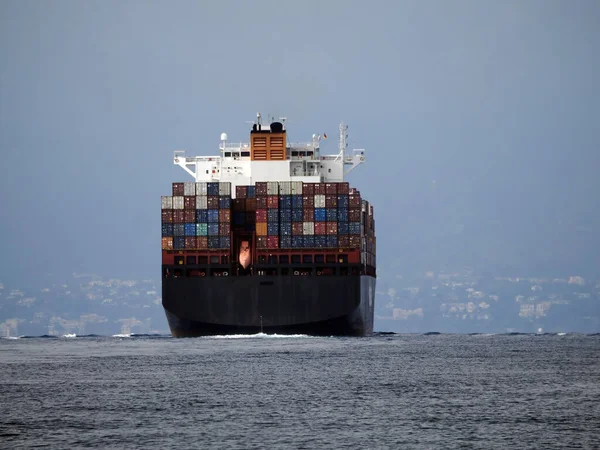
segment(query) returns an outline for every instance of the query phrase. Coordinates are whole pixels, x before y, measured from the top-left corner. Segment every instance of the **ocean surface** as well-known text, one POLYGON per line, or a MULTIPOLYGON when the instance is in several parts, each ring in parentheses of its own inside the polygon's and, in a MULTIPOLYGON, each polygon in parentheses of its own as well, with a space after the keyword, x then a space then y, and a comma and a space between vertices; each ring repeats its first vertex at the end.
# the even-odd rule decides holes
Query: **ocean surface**
POLYGON ((188 339, 175 339, 165 336, 29 338, 0 340, 0 448, 44 448, 185 449, 189 448, 240 449, 445 448, 600 448, 600 335, 424 335, 380 335, 369 338, 341 338, 287 337, 263 335, 188 339))

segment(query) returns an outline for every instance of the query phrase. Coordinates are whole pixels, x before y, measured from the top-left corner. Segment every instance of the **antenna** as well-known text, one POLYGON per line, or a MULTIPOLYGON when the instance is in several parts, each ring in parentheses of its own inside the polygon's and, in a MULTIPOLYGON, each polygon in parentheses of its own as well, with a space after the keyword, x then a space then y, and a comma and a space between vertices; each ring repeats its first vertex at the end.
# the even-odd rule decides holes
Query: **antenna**
POLYGON ((348 128, 342 121, 340 124, 339 129, 340 133, 339 142, 339 146, 340 152, 342 159, 342 164, 344 164, 345 152, 346 147, 347 149, 347 145, 346 140, 347 136, 346 132, 348 128))

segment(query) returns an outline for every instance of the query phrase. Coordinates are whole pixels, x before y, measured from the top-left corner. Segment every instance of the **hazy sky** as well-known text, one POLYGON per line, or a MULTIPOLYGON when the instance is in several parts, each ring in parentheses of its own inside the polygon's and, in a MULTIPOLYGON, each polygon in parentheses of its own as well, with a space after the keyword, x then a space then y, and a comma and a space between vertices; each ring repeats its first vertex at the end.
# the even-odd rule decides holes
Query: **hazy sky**
POLYGON ((247 140, 249 124, 257 112, 287 117, 290 140, 308 140, 312 133, 329 133, 326 149, 335 152, 338 121, 349 123, 350 144, 367 149, 368 161, 348 179, 376 206, 379 263, 390 262, 405 271, 468 264, 484 269, 506 267, 532 272, 598 273, 600 265, 600 181, 600 4, 597 0, 320 2, 252 1, 220 2, 64 1, 4 1, 0 2, 0 100, 1 204, 0 247, 1 277, 74 269, 118 276, 160 276, 160 195, 169 195, 171 182, 187 180, 187 174, 172 164, 172 150, 183 148, 195 154, 216 154, 220 132, 227 131, 231 140, 247 140))

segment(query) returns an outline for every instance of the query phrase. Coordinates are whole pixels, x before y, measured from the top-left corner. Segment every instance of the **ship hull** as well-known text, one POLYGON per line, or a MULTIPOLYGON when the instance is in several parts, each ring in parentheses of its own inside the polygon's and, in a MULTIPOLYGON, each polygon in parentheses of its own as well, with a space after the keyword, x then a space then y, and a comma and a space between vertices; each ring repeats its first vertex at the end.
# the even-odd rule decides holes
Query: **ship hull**
POLYGON ((370 336, 373 331, 375 277, 362 275, 339 277, 292 276, 203 277, 187 278, 164 278, 162 289, 163 305, 172 335, 176 337, 191 337, 219 335, 267 333, 286 334, 303 334, 319 336, 370 336))

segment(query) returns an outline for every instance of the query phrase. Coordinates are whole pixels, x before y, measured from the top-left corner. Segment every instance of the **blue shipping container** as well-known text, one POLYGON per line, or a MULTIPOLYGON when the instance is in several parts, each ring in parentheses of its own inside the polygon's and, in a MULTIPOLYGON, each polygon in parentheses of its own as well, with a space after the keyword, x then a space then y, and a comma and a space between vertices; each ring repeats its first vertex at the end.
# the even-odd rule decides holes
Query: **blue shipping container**
POLYGON ((315 208, 314 213, 314 221, 317 222, 325 222, 327 221, 327 217, 326 210, 325 208, 315 208))
POLYGON ((219 183, 217 182, 208 182, 207 185, 207 195, 212 196, 218 196, 219 194, 219 183))
POLYGON ((311 235, 305 235, 304 237, 303 235, 304 248, 314 248, 315 246, 315 236, 311 235))
POLYGON ((302 248, 303 246, 303 236, 292 236, 292 248, 302 248))
POLYGON ((185 247, 185 237, 181 236, 176 236, 173 241, 173 245, 174 249, 184 249, 185 247))
POLYGON ((270 222, 272 223, 267 223, 267 234, 270 236, 275 236, 279 235, 279 223, 277 222, 270 222))
POLYGON ((208 235, 211 236, 218 236, 219 234, 219 223, 209 223, 208 226, 208 235))
POLYGON ((279 220, 279 210, 277 209, 269 209, 267 212, 267 222, 277 223, 279 220))
POLYGON ((172 237, 173 235, 173 224, 162 224, 162 237, 172 237))
POLYGON ((227 249, 231 247, 231 240, 229 236, 225 236, 227 237, 220 237, 220 248, 227 249))
POLYGON ((185 231, 184 224, 174 224, 173 227, 173 235, 176 236, 183 236, 185 235, 185 231))
POLYGON ((221 196, 219 199, 219 208, 222 209, 230 209, 231 207, 231 197, 229 196, 221 196))
POLYGON ((327 240, 327 247, 330 248, 337 248, 338 246, 338 240, 337 236, 333 235, 328 235, 326 236, 327 240))
POLYGON ((349 234, 354 235, 360 235, 361 233, 361 223, 359 222, 349 222, 349 234))
POLYGON ((185 236, 196 236, 196 224, 194 223, 187 223, 183 225, 185 226, 184 230, 185 236))
POLYGON ((280 248, 291 248, 292 244, 291 243, 291 236, 281 236, 279 240, 280 246, 280 248))
POLYGON ((348 208, 338 208, 338 222, 348 222, 349 218, 349 213, 348 208))
POLYGON ((199 223, 207 223, 208 221, 208 210, 204 209, 200 209, 196 210, 196 222, 199 223))
POLYGON ((218 223, 219 221, 219 210, 209 210, 207 211, 208 217, 208 222, 211 223, 218 223))
POLYGON ((280 221, 283 222, 291 222, 292 220, 292 210, 290 209, 280 209, 280 221))
POLYGON ((302 209, 303 207, 303 200, 302 195, 292 195, 292 208, 295 209, 302 209))
POLYGON ((208 239, 208 247, 212 249, 216 249, 220 248, 220 237, 218 236, 210 236, 208 239))
POLYGON ((291 209, 292 207, 292 196, 290 195, 280 195, 279 198, 279 208, 282 209, 291 209))
POLYGON ((293 209, 292 212, 292 221, 295 222, 303 222, 303 210, 301 209, 293 209))
POLYGON ((338 235, 345 235, 349 234, 349 223, 347 222, 338 222, 337 228, 338 232, 338 235))
POLYGON ((325 248, 327 245, 327 236, 321 235, 315 235, 314 238, 315 243, 314 247, 317 248, 325 248))
POLYGON ((290 222, 281 222, 280 225, 280 235, 283 236, 291 236, 292 232, 292 223, 290 222))
POLYGON ((333 208, 327 208, 326 211, 326 218, 328 222, 337 222, 338 218, 337 211, 337 209, 333 208))
POLYGON ((248 186, 247 189, 247 198, 255 198, 255 186, 248 186))
POLYGON ((338 195, 338 200, 337 204, 338 208, 348 208, 349 206, 349 199, 348 195, 338 195))

